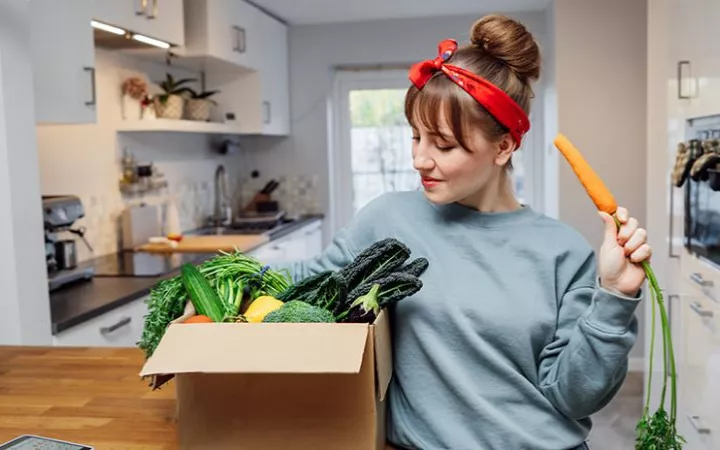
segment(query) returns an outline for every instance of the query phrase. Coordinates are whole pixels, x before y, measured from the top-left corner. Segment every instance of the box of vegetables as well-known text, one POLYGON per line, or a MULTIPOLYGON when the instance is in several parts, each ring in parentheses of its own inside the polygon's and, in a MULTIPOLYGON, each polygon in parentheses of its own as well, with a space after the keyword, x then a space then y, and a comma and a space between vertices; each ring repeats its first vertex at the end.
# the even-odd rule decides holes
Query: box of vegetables
POLYGON ((289 275, 240 252, 219 254, 198 265, 185 264, 177 276, 162 281, 151 290, 142 338, 138 345, 145 353, 146 361, 139 375, 149 380, 152 388, 157 389, 172 379, 176 392, 180 448, 247 449, 385 449, 384 396, 392 374, 391 336, 387 307, 418 292, 422 287, 421 276, 428 266, 426 258, 412 258, 408 246, 390 237, 373 243, 344 268, 321 272, 296 282, 289 275))

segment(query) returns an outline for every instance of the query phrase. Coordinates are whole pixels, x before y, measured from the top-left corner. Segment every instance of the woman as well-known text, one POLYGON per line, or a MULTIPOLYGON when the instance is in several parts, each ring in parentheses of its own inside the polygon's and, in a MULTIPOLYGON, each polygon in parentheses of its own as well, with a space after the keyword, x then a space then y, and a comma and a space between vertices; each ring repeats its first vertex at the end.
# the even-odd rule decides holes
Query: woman
POLYGON ((486 16, 473 25, 471 43, 457 49, 454 41, 442 41, 438 58, 416 64, 409 73, 413 83, 406 96, 406 115, 413 130, 412 161, 422 180, 424 191, 386 194, 366 205, 318 258, 292 265, 294 279, 346 265, 363 249, 382 238, 393 236, 407 244, 415 256, 425 256, 430 262, 421 292, 396 304, 391 311, 394 352, 394 374, 388 394, 388 439, 393 447, 413 449, 494 450, 554 450, 584 448, 590 427, 589 416, 607 404, 625 379, 629 352, 636 339, 637 329, 635 314, 645 273, 637 264, 651 256, 645 233, 623 208, 617 212, 622 225, 618 232, 611 217, 601 212, 606 234, 596 262, 593 250, 578 232, 519 203, 513 195, 509 173, 511 158, 529 127, 527 119, 532 95, 531 83, 540 76, 539 50, 532 36, 521 24, 502 16, 486 16))

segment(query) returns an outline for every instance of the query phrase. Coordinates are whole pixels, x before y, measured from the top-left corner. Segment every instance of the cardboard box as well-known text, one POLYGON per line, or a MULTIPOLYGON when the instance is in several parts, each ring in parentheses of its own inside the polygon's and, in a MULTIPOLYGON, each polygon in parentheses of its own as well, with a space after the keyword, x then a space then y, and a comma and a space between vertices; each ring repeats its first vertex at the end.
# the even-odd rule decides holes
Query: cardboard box
POLYGON ((158 386, 174 376, 176 385, 179 441, 182 449, 221 449, 306 450, 342 449, 376 450, 385 448, 385 395, 392 373, 392 358, 389 320, 385 312, 381 312, 373 324, 228 324, 170 325, 153 355, 145 364, 140 375, 152 377, 154 385, 158 386))

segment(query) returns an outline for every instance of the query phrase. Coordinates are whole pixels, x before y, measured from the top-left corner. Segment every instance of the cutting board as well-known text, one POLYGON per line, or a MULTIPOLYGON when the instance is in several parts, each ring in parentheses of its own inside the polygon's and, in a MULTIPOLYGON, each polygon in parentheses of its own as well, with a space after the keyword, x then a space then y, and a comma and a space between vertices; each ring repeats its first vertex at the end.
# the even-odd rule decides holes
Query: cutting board
POLYGON ((232 252, 236 249, 242 252, 247 252, 269 241, 269 237, 262 235, 211 235, 209 236, 186 236, 174 247, 167 244, 159 243, 152 243, 144 244, 136 248, 136 251, 156 253, 215 253, 221 251, 232 252))

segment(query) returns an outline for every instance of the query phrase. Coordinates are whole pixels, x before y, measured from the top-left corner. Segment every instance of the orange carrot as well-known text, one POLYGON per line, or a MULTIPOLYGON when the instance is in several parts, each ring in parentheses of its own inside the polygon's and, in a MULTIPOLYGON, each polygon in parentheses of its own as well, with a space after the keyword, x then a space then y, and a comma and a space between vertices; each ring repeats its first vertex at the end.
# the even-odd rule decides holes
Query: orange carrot
POLYGON ((562 134, 558 134, 554 142, 559 151, 561 152, 571 167, 581 183, 598 209, 612 215, 617 211, 618 206, 614 197, 610 191, 584 158, 577 148, 562 134))

